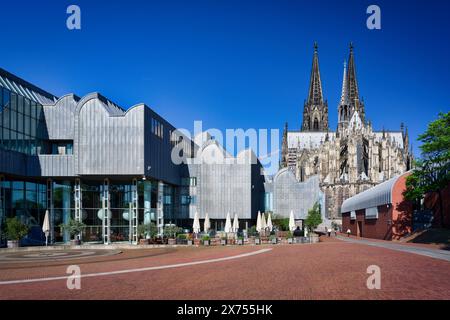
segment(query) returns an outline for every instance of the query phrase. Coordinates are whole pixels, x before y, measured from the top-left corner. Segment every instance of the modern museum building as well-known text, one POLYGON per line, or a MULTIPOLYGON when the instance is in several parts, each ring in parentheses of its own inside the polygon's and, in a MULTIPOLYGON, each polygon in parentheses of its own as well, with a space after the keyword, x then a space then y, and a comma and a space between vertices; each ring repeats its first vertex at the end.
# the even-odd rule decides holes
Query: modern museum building
POLYGON ((61 232, 59 226, 72 218, 87 225, 82 237, 85 242, 100 242, 137 241, 137 225, 154 221, 161 235, 164 225, 173 224, 185 228, 191 228, 195 212, 199 213, 201 219, 208 213, 214 229, 222 230, 227 213, 238 215, 242 229, 254 224, 258 212, 270 211, 277 206, 276 190, 286 190, 278 197, 289 198, 289 189, 293 192, 291 199, 297 199, 297 191, 308 201, 279 213, 286 216, 289 209, 294 210, 297 219, 303 219, 313 202, 322 198, 318 185, 306 190, 298 187, 292 173, 282 172, 270 180, 262 174, 262 165, 251 150, 244 150, 234 157, 228 154, 220 144, 207 134, 191 139, 179 131, 145 104, 138 104, 126 110, 99 94, 93 93, 81 98, 73 94, 57 97, 0 68, 0 222, 3 226, 6 218, 15 216, 31 227, 29 235, 22 241, 24 245, 41 244, 44 238, 41 228, 46 210, 50 213, 50 243, 69 241, 69 235, 61 232), (209 153, 221 153, 227 160, 225 164, 206 163, 195 161, 199 154, 209 153), (280 180, 293 185, 282 188, 276 186, 276 178, 281 175, 280 180), (173 162, 174 150, 182 162, 173 162))

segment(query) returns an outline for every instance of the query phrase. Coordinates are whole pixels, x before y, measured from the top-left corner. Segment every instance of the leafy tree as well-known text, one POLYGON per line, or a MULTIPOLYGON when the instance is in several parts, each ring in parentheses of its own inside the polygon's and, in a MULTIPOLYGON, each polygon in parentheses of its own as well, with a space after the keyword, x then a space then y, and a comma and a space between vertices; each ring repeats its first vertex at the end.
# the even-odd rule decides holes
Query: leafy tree
POLYGON ((29 230, 28 226, 24 224, 16 217, 12 218, 7 218, 6 221, 5 233, 8 240, 13 240, 17 241, 21 239, 27 235, 29 231, 29 230))
POLYGON ((432 192, 437 192, 440 208, 441 222, 441 226, 444 227, 444 211, 443 204, 442 189, 449 185, 450 180, 450 112, 445 113, 440 113, 438 119, 430 123, 425 133, 419 136, 418 140, 422 142, 421 148, 421 159, 416 162, 416 167, 412 174, 406 178, 406 190, 404 193, 405 198, 412 201, 416 201, 423 198, 425 194, 432 192))
POLYGON ((77 235, 82 233, 86 226, 83 222, 78 221, 74 219, 69 219, 67 223, 65 224, 61 224, 60 227, 63 231, 67 231, 70 235, 72 239, 73 238, 77 235))
POLYGON ((312 233, 322 222, 321 210, 320 205, 317 201, 312 208, 313 209, 308 210, 308 215, 305 221, 305 225, 308 229, 312 233))
POLYGON ((151 222, 153 223, 141 224, 139 225, 137 231, 140 238, 145 238, 148 236, 152 239, 156 237, 158 232, 157 228, 155 223, 151 222))
POLYGON ((164 231, 163 232, 165 237, 171 238, 175 238, 177 234, 182 232, 182 228, 178 227, 174 225, 168 225, 164 227, 164 231))
POLYGON ((272 217, 272 223, 274 227, 281 231, 289 231, 289 218, 285 218, 279 215, 275 214, 273 214, 272 217))

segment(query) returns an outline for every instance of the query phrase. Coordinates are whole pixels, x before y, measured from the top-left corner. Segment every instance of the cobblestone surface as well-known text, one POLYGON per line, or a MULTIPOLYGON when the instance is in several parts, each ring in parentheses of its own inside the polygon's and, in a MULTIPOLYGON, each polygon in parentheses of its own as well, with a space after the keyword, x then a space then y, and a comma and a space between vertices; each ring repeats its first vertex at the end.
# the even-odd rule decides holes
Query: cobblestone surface
MULTIPOLYGON (((182 263, 231 256, 271 247, 271 251, 238 259, 184 267, 87 278, 81 278, 81 290, 67 290, 66 280, 59 280, 33 283, 0 285, 0 299, 214 299, 392 299, 450 299, 450 262, 414 254, 360 244, 345 242, 335 239, 327 239, 317 244, 262 246, 194 248, 178 248, 153 255, 134 252, 135 257, 127 256, 128 252, 124 252, 120 261, 116 256, 98 263, 91 261, 87 263, 78 261, 83 274, 182 263), (369 290, 366 285, 368 275, 366 268, 371 265, 378 265, 381 270, 381 290, 369 290)), ((0 274, 0 281, 65 275, 66 265, 32 267, 22 268, 8 268, 3 265, 0 274)))

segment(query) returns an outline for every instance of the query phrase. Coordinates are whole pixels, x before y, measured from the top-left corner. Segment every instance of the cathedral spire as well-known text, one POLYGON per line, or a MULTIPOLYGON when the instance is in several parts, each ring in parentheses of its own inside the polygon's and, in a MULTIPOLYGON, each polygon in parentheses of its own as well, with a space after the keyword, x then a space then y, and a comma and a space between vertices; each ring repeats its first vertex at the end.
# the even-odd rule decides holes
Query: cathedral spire
POLYGON ((340 105, 348 105, 348 92, 347 73, 347 65, 345 60, 343 64, 344 66, 343 76, 342 89, 341 96, 340 105))
POLYGON ((318 52, 318 45, 316 41, 314 44, 314 53, 310 80, 308 100, 307 103, 315 105, 319 105, 323 103, 323 98, 322 85, 320 75, 319 63, 318 52))
POLYGON ((347 73, 347 80, 346 78, 347 88, 348 102, 351 107, 351 113, 358 111, 362 121, 365 122, 365 116, 364 103, 360 100, 359 91, 356 73, 356 68, 354 54, 354 47, 351 41, 349 48, 350 53, 349 53, 347 73))
POLYGON ((312 66, 310 78, 308 97, 304 105, 302 128, 302 131, 326 131, 328 128, 328 106, 326 101, 324 101, 320 73, 318 51, 318 45, 316 41, 314 44, 314 50, 312 66))

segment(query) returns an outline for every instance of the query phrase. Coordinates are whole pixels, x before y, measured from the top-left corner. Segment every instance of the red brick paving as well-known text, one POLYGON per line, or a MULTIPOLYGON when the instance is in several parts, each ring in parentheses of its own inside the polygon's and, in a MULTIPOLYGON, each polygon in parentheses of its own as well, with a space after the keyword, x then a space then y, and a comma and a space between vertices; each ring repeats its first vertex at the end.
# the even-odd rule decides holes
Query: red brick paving
MULTIPOLYGON (((450 263, 428 257, 358 244, 348 243, 333 239, 326 239, 325 242, 311 245, 277 245, 269 252, 235 260, 171 269, 150 271, 81 279, 82 289, 73 291, 67 290, 65 280, 24 284, 0 285, 0 299, 205 299, 388 299, 450 299, 450 263), (381 290, 370 290, 366 288, 367 267, 374 264, 381 268, 381 290)), ((266 246, 248 246, 244 247, 181 248, 156 256, 98 263, 80 264, 83 273, 117 270, 195 261, 235 255, 260 249, 266 246)), ((65 266, 0 270, 0 280, 65 275, 65 266)))

